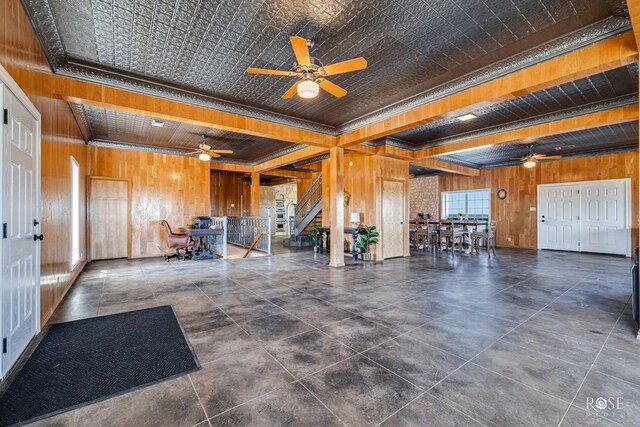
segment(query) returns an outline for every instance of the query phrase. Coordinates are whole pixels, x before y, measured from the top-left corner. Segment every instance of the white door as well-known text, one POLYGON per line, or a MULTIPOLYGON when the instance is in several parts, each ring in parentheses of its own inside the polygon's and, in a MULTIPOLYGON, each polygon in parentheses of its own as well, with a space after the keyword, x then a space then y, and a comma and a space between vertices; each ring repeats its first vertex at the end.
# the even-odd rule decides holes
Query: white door
POLYGON ((2 212, 3 234, 2 244, 1 323, 3 347, 0 370, 0 376, 4 376, 39 329, 39 306, 38 302, 39 274, 39 241, 35 241, 34 236, 39 235, 38 221, 39 217, 39 122, 12 92, 3 85, 2 90, 3 108, 7 110, 7 124, 2 124, 2 212))
POLYGON ((404 227, 404 208, 405 204, 404 199, 404 182, 393 181, 383 180, 383 208, 382 215, 383 223, 382 234, 383 254, 384 258, 400 257, 404 255, 404 246, 405 242, 404 227))
POLYGON ((559 185, 557 186, 539 186, 538 191, 538 213, 539 219, 538 223, 539 245, 541 249, 546 249, 580 251, 580 220, 579 185, 559 185))
POLYGON ((630 231, 627 225, 626 180, 608 180, 599 182, 593 182, 581 184, 580 192, 581 198, 581 228, 580 247, 581 251, 590 252, 626 255, 630 249, 629 235, 630 231))

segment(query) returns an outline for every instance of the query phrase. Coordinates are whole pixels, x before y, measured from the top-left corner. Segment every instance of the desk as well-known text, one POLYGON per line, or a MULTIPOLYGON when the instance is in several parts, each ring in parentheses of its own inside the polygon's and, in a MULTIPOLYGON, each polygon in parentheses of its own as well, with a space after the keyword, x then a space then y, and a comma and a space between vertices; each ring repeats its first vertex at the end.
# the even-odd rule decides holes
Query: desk
MULTIPOLYGON (((318 229, 319 237, 316 244, 318 248, 318 253, 328 253, 330 246, 330 233, 331 229, 327 227, 318 229), (325 235, 325 247, 323 248, 322 242, 323 240, 322 235, 325 235)), ((344 231, 345 236, 351 234, 352 238, 352 256, 354 261, 357 260, 358 253, 355 248, 358 235, 358 229, 350 228, 345 228, 344 231)))
POLYGON ((186 234, 194 239, 195 245, 192 250, 191 259, 205 259, 218 258, 215 249, 215 240, 218 236, 223 234, 224 230, 222 229, 205 229, 185 228, 186 234))

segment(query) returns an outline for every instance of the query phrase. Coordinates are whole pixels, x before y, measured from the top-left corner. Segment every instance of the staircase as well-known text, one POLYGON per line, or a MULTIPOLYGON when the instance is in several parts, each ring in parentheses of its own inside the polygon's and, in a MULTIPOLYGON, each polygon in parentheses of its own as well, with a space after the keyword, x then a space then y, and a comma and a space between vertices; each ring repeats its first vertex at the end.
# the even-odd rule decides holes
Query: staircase
POLYGON ((300 199, 296 207, 295 214, 295 224, 291 239, 297 239, 309 225, 314 222, 321 212, 322 208, 322 173, 320 173, 300 199))

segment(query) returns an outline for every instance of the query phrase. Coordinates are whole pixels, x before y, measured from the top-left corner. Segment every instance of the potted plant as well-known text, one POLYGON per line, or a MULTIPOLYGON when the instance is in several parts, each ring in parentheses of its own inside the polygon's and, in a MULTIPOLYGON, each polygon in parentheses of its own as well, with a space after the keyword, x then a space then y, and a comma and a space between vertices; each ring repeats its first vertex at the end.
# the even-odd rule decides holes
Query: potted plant
POLYGON ((369 226, 363 225, 358 231, 358 239, 356 243, 356 249, 363 254, 362 255, 364 261, 371 261, 370 246, 378 243, 379 234, 376 230, 376 226, 374 225, 369 226))
POLYGON ((321 227, 317 224, 313 224, 311 227, 311 232, 310 230, 309 238, 312 244, 314 249, 314 253, 317 253, 319 249, 318 243, 318 239, 322 236, 320 236, 320 231, 321 227))

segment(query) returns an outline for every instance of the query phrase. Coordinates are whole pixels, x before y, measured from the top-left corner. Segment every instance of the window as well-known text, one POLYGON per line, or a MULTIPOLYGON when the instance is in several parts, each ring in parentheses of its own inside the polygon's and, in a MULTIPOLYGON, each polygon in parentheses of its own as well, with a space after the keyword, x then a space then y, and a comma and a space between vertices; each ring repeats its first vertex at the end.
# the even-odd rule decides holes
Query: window
POLYGON ((466 218, 490 219, 490 189, 483 189, 481 190, 458 191, 442 192, 442 201, 441 206, 442 218, 458 218, 458 213, 463 213, 466 218))
POLYGON ((70 175, 71 189, 70 224, 70 268, 73 269, 80 260, 80 170, 79 165, 75 159, 71 157, 70 165, 71 177, 70 175))

